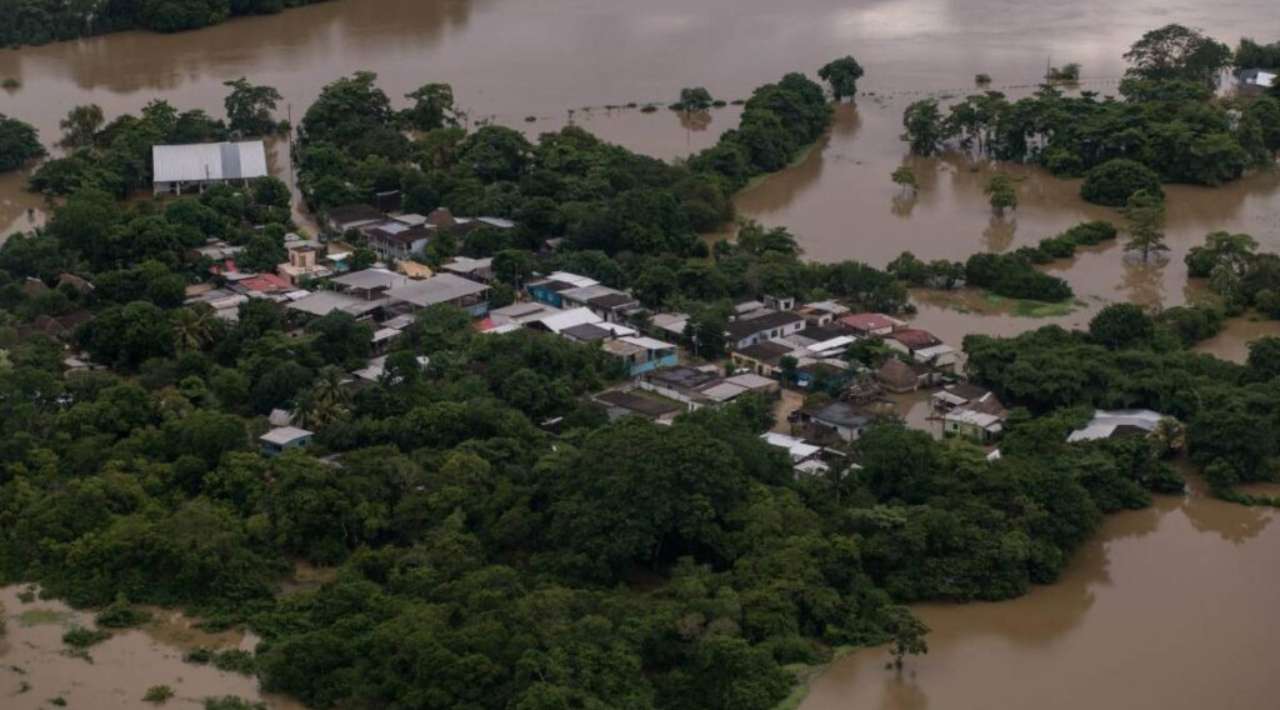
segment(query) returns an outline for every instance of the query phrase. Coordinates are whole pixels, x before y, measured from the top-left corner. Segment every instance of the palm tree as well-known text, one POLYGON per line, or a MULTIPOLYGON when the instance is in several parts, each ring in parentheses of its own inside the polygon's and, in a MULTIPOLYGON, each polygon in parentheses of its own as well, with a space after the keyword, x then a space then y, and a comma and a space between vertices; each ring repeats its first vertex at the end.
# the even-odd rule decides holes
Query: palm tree
POLYGON ((326 367, 320 373, 319 377, 307 393, 299 399, 294 416, 301 426, 314 430, 320 430, 344 420, 350 416, 350 394, 344 383, 345 375, 338 367, 326 367))
POLYGON ((1162 417, 1157 423, 1150 435, 1152 440, 1156 445, 1156 450, 1160 458, 1183 450, 1186 444, 1186 432, 1181 423, 1171 417, 1162 417))
POLYGON ((177 310, 173 315, 172 324, 178 350, 183 351, 192 351, 201 350, 213 340, 215 329, 215 316, 213 308, 205 303, 196 303, 191 306, 177 310))

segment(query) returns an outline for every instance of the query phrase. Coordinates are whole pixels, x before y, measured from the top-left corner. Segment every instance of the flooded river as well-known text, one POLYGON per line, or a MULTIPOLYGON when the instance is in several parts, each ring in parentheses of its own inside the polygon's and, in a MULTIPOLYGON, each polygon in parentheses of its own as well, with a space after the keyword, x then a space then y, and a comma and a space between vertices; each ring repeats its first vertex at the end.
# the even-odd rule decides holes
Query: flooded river
POLYGON ((205 698, 233 695, 249 701, 264 702, 270 710, 301 710, 301 705, 287 699, 261 695, 255 678, 182 661, 185 653, 195 648, 252 650, 257 640, 242 632, 207 633, 195 628, 190 620, 173 611, 155 610, 153 620, 139 629, 115 631, 111 638, 87 648, 87 657, 72 655, 61 637, 71 627, 93 628, 93 614, 70 609, 57 601, 23 598, 23 586, 0 587, 0 612, 5 632, 0 635, 0 706, 8 710, 43 710, 57 704, 54 699, 61 699, 66 707, 99 710, 151 707, 141 699, 152 686, 169 686, 175 695, 162 706, 168 708, 203 708, 205 698))
POLYGON ((1130 710, 1253 710, 1280 706, 1280 681, 1276 679, 1275 643, 1280 637, 1280 616, 1275 613, 1280 565, 1280 528, 1272 510, 1243 508, 1198 496, 1160 499, 1152 509, 1122 513, 1108 518, 1099 534, 1078 553, 1061 580, 1013 601, 956 606, 924 605, 915 609, 931 629, 928 655, 910 659, 901 676, 883 666, 889 655, 885 649, 857 652, 841 660, 816 680, 800 710, 965 710, 1119 708, 1130 710))
MULTIPOLYGON (((911 160, 899 138, 902 110, 917 97, 963 95, 981 71, 1014 97, 1032 89, 1048 62, 1083 64, 1083 88, 1109 93, 1124 70, 1121 54, 1145 30, 1169 21, 1198 27, 1233 45, 1242 34, 1266 41, 1280 40, 1280 17, 1272 0, 1204 1, 827 0, 781 3, 771 0, 335 0, 270 17, 242 19, 202 31, 168 36, 128 33, 0 53, 0 78, 17 78, 22 88, 0 92, 0 111, 37 125, 46 144, 57 140, 59 119, 75 104, 99 103, 110 116, 137 110, 153 97, 222 115, 223 81, 243 76, 278 88, 286 99, 280 113, 296 120, 325 83, 359 69, 373 70, 393 99, 426 82, 450 82, 470 121, 493 120, 535 134, 573 121, 609 140, 662 158, 679 158, 709 145, 739 118, 733 107, 690 121, 668 111, 608 110, 605 105, 673 101, 683 86, 705 85, 718 98, 735 99, 791 70, 810 72, 832 58, 852 52, 868 70, 857 106, 840 107, 831 135, 797 165, 750 188, 736 199, 740 214, 791 229, 813 260, 856 258, 881 267, 905 249, 922 258, 962 259, 979 249, 1000 252, 1031 244, 1086 219, 1119 219, 1113 211, 1080 202, 1076 183, 1018 167, 1020 207, 1006 219, 993 219, 981 188, 988 167, 957 158, 911 160), (904 200, 888 175, 910 159, 923 185, 918 197, 904 200)), ((804 707, 811 710, 957 708, 1252 708, 1280 706, 1273 644, 1280 636, 1280 618, 1274 613, 1280 540, 1272 513, 1195 498, 1161 500, 1155 509, 1111 517, 1058 583, 1012 602, 922 609, 933 649, 900 679, 882 669, 883 653, 868 651, 848 657, 819 679, 804 707)), ((1081 304, 1074 312, 1034 318, 971 295, 917 293, 917 323, 956 345, 967 332, 1009 335, 1052 322, 1081 328, 1108 301, 1170 307, 1202 295, 1187 283, 1182 256, 1214 229, 1251 232, 1266 249, 1280 250, 1280 174, 1273 171, 1214 190, 1176 186, 1169 188, 1168 261, 1151 266, 1126 262, 1117 243, 1047 267, 1074 286, 1081 304)), ((72 707, 134 707, 148 685, 169 683, 189 700, 215 692, 257 697, 251 680, 181 663, 179 651, 138 630, 121 634, 93 649, 94 665, 59 655, 61 628, 20 625, 11 619, 0 663, 27 668, 30 693, 4 696, 3 707, 34 708, 53 697, 67 697, 72 707)), ((22 175, 0 175, 0 235, 41 223, 43 202, 23 190, 22 175)), ((1241 361, 1249 339, 1280 332, 1280 325, 1239 320, 1201 349, 1241 361)), ((287 172, 287 150, 273 150, 274 169, 287 172)), ((0 670, 0 692, 24 682, 0 670)), ((3 597, 9 616, 22 611, 8 590, 3 597)))

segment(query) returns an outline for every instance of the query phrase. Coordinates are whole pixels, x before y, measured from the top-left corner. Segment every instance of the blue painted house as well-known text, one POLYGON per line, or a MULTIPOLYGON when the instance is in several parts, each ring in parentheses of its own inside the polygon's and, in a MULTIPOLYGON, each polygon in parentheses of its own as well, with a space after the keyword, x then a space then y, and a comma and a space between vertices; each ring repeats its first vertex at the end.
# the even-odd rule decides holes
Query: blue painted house
POLYGON ((600 285, 594 279, 566 272, 557 271, 552 273, 545 279, 528 284, 525 289, 535 301, 557 308, 565 308, 565 300, 562 294, 567 291, 600 285))
POLYGON ((603 342, 602 348, 622 362, 629 376, 636 377, 663 368, 679 365, 678 350, 676 345, 651 338, 639 336, 624 336, 603 342))

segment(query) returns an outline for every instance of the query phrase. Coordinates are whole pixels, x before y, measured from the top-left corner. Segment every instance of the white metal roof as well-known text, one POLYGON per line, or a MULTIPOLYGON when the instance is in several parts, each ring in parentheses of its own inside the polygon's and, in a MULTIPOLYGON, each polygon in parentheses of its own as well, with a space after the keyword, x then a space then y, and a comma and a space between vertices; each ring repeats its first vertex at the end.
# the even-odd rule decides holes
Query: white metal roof
POLYGON ((701 390, 703 395, 717 402, 725 402, 733 399, 749 391, 748 388, 727 381, 723 381, 701 390))
POLYGON ((647 350, 667 350, 676 349, 675 345, 651 338, 640 336, 625 336, 618 339, 622 341, 647 350))
POLYGON ((192 182, 231 179, 252 179, 268 175, 264 145, 262 141, 248 141, 235 143, 226 142, 178 145, 153 145, 153 181, 158 182, 192 182))
POLYGON ((1086 427, 1072 432, 1068 438, 1068 442, 1090 441, 1109 438, 1119 426, 1130 426, 1140 428, 1149 432, 1155 429, 1163 415, 1150 410, 1096 410, 1094 417, 1086 427))
POLYGON ((969 409, 957 409, 944 415, 944 420, 973 425, 985 429, 1000 428, 1001 418, 997 416, 969 409))
POLYGON ((348 295, 330 291, 318 291, 304 298, 288 303, 287 308, 319 316, 324 316, 334 311, 343 311, 357 317, 374 310, 387 304, 388 300, 384 298, 367 300, 348 295))
POLYGON ((260 437, 261 441, 281 446, 287 445, 300 439, 307 437, 312 436, 313 432, 300 428, 288 426, 274 428, 260 437))
POLYGON ((581 307, 557 313, 538 319, 547 329, 557 334, 565 329, 584 324, 594 324, 602 322, 602 318, 587 308, 581 307))
POLYGON ((761 435, 761 439, 773 446, 787 449, 793 461, 803 461, 821 452, 821 447, 810 444, 801 439, 776 432, 768 432, 761 435))
POLYGON ((581 288, 598 285, 599 282, 591 278, 563 271, 556 271, 547 276, 547 279, 571 284, 577 288, 581 288))
POLYGON ((351 288, 365 289, 386 288, 393 288, 410 282, 407 276, 386 269, 376 268, 370 268, 359 271, 352 272, 330 279, 333 283, 351 288))
POLYGON ((731 384, 753 390, 765 388, 772 388, 777 386, 777 382, 769 378, 753 373, 745 373, 727 378, 725 381, 731 384))

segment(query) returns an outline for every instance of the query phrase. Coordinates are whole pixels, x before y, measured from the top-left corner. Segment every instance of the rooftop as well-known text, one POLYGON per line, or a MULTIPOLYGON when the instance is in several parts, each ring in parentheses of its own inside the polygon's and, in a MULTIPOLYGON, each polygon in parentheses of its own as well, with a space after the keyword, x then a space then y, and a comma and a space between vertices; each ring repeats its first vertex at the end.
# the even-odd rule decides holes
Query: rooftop
POLYGON ((260 441, 280 446, 285 446, 304 438, 312 436, 313 432, 303 429, 291 426, 286 426, 282 427, 277 427, 272 429, 260 437, 260 441))
POLYGON ((814 419, 820 422, 841 427, 859 427, 864 426, 872 420, 872 415, 850 403, 841 401, 836 401, 808 413, 814 419))
POLYGON ((358 317, 364 315, 388 304, 388 299, 384 298, 369 300, 331 291, 318 291, 298 300, 288 303, 286 308, 318 316, 324 316, 335 311, 342 311, 358 317))
POLYGON ((755 317, 739 319, 728 324, 727 331, 733 340, 740 340, 761 332, 794 324, 798 322, 803 322, 803 318, 795 313, 770 311, 755 317))
POLYGON ((771 341, 762 341, 748 347, 737 350, 736 354, 767 364, 776 365, 785 357, 793 352, 792 348, 782 343, 771 341))
POLYGON ((326 215, 331 221, 341 224, 351 224, 359 222, 370 222, 385 219, 383 212, 367 204, 349 204, 326 209, 326 215))
POLYGON ((596 395, 595 399, 603 403, 624 409, 653 418, 657 418, 672 413, 683 411, 685 407, 677 402, 654 396, 646 396, 633 391, 628 392, 618 391, 608 391, 596 395))
POLYGON ((917 350, 934 347, 941 344, 941 341, 930 333, 920 329, 904 329, 893 332, 886 337, 896 341, 911 350, 917 350))
POLYGON ((662 386, 693 390, 720 379, 717 373, 685 366, 678 366, 657 371, 648 376, 650 382, 662 386))
POLYGON ((853 329, 864 332, 870 332, 894 327, 899 322, 883 314, 875 313, 859 313, 845 316, 839 319, 839 322, 853 329))
POLYGON ((207 143, 176 145, 157 145, 152 148, 154 182, 193 182, 213 180, 258 178, 268 175, 264 144, 260 141, 207 143))
POLYGON ((1109 438, 1113 435, 1127 433, 1148 433, 1154 430, 1164 415, 1150 410, 1096 410, 1093 419, 1083 428, 1072 432, 1068 438, 1068 442, 1092 441, 1109 438))
POLYGON ((392 288, 406 284, 409 280, 405 276, 386 269, 371 268, 342 275, 331 279, 332 283, 352 289, 367 290, 372 290, 380 288, 392 288))
POLYGON ((447 273, 442 273, 426 279, 415 281, 388 291, 388 296, 393 299, 407 302, 419 307, 426 307, 437 304, 450 302, 470 296, 480 295, 488 290, 489 286, 447 273))

